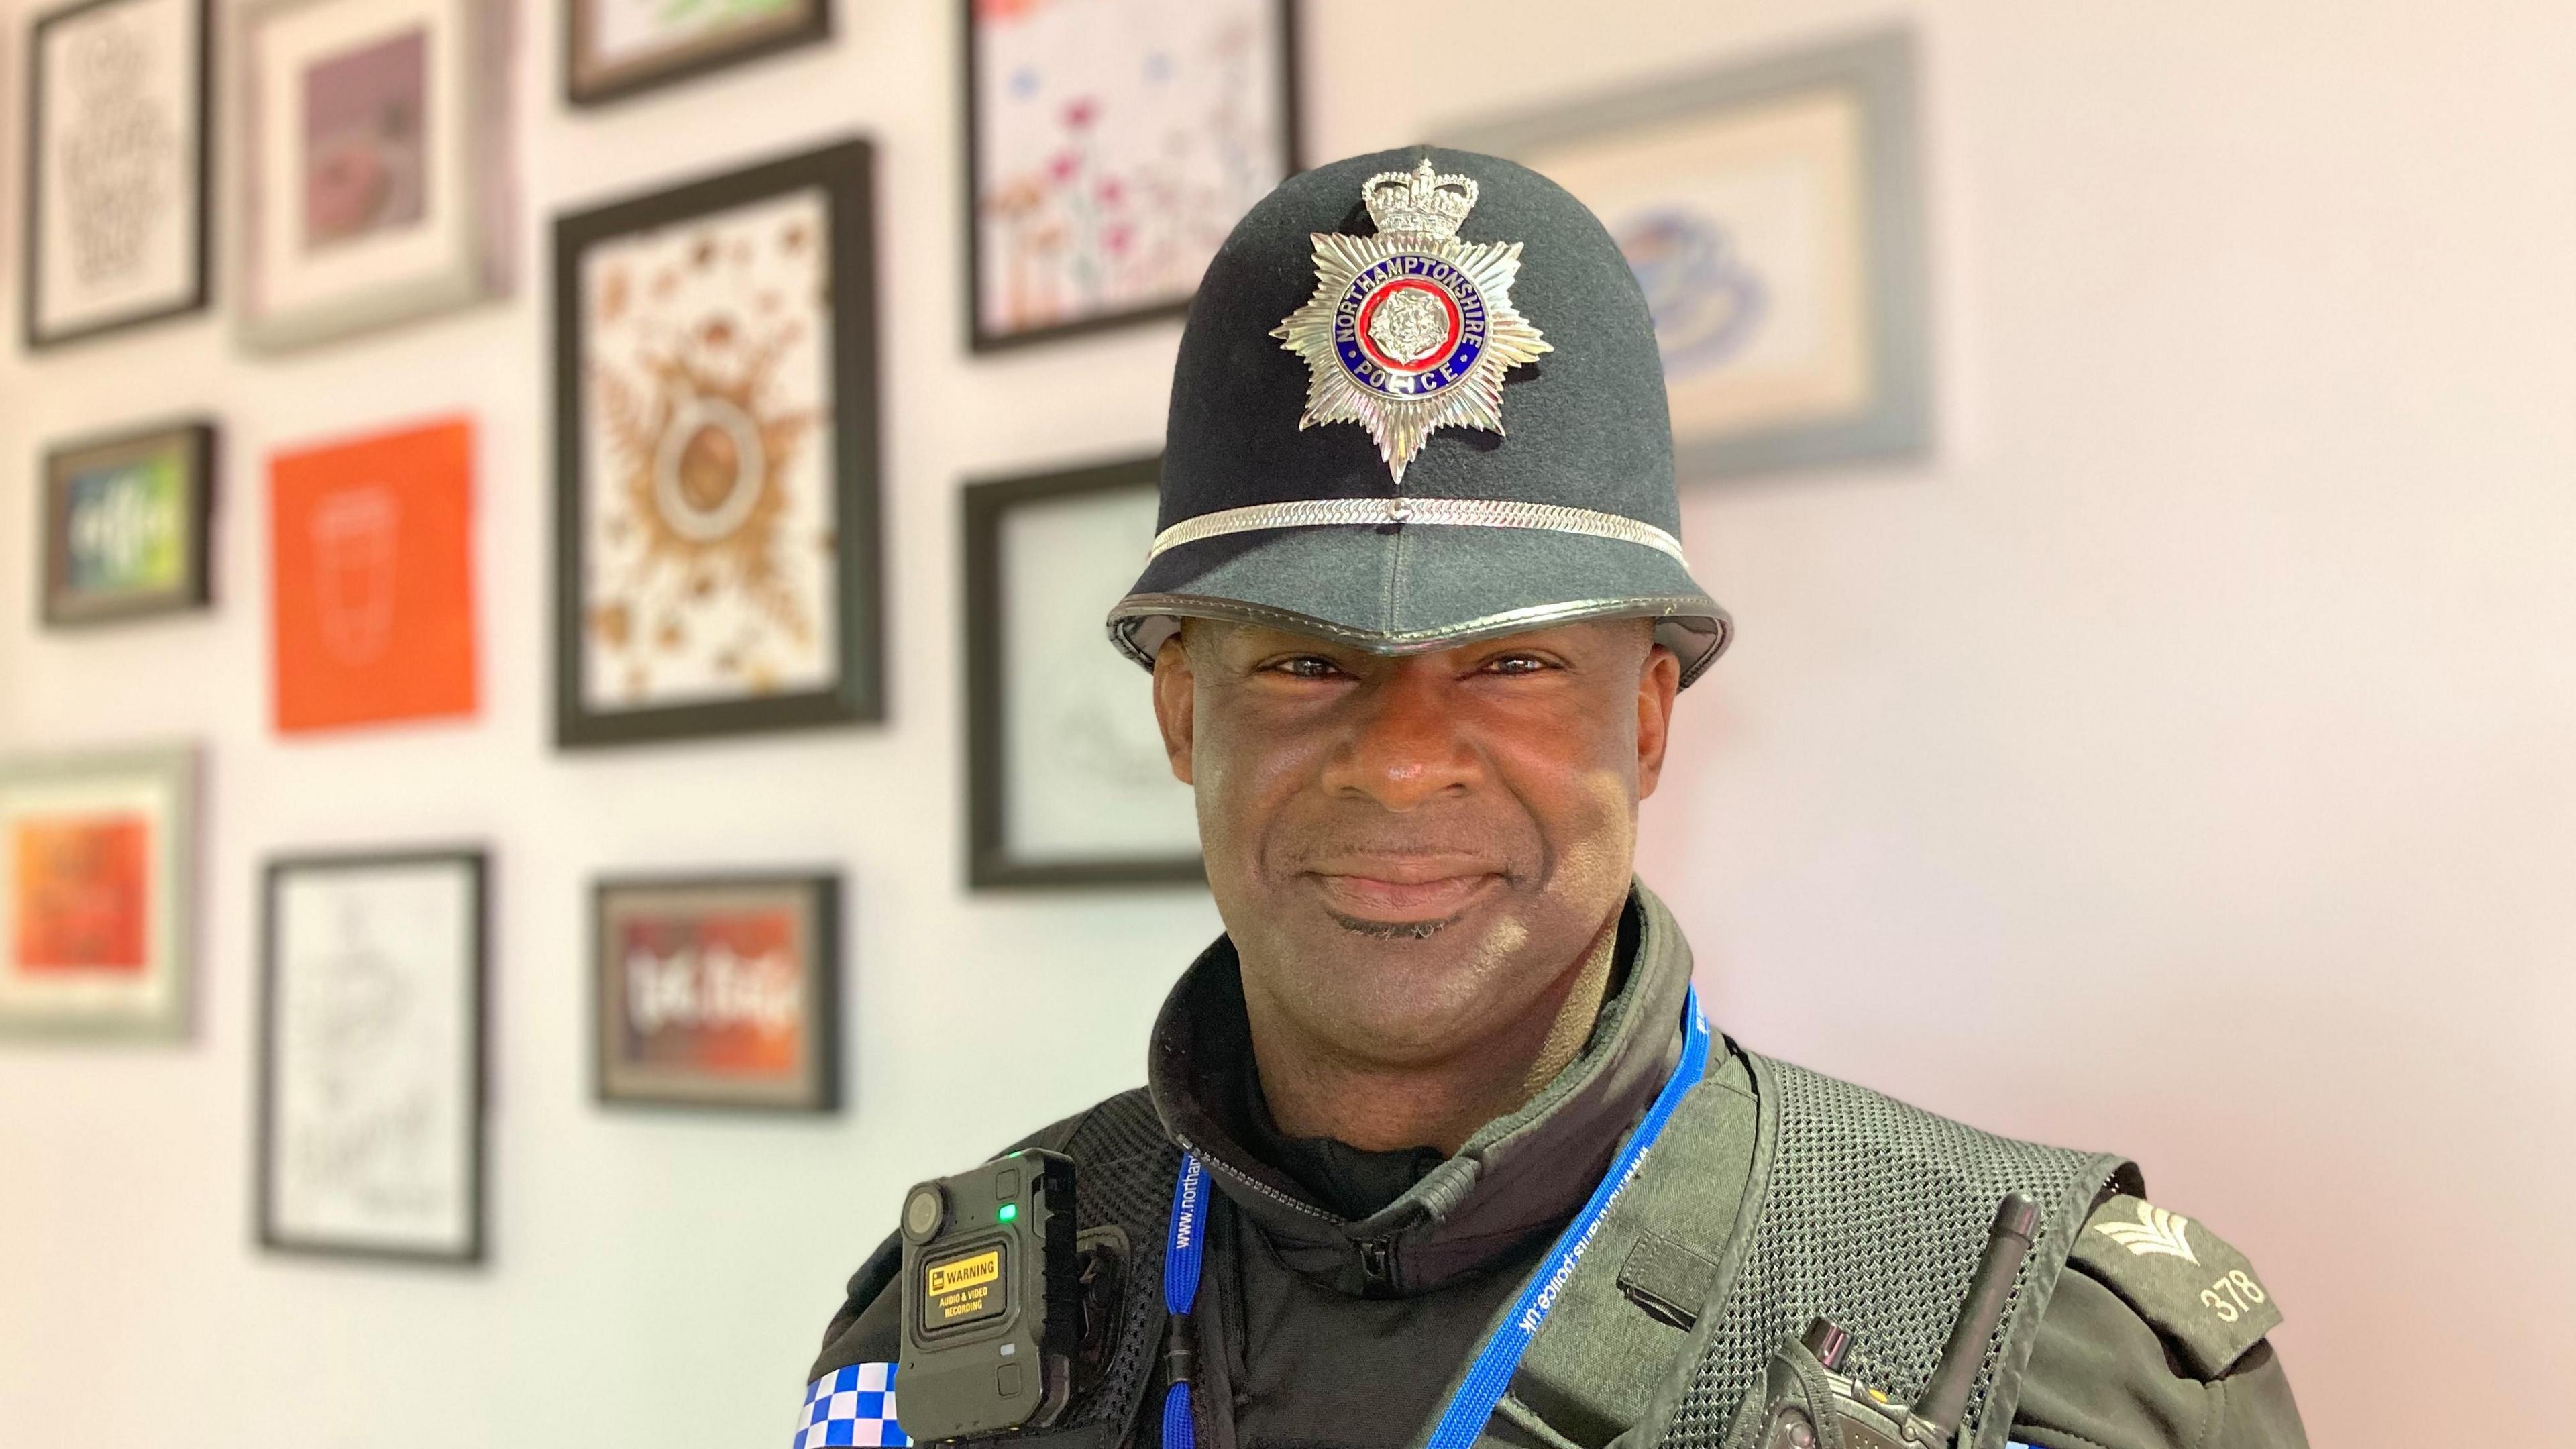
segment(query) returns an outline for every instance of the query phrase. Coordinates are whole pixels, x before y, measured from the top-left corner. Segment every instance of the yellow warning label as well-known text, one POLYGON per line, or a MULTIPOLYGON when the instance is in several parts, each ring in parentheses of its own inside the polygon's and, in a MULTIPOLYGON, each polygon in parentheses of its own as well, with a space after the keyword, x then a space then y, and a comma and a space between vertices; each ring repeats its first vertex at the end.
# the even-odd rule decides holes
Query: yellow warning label
MULTIPOLYGON (((952 1258, 944 1263, 930 1263, 926 1285, 932 1299, 947 1299, 953 1294, 966 1294, 966 1289, 979 1289, 1002 1278, 1002 1249, 988 1248, 969 1258, 952 1258)), ((973 1308, 958 1301, 958 1310, 974 1311, 974 1307, 980 1307, 985 1294, 970 1294, 977 1301, 973 1308)), ((943 1318, 958 1318, 955 1312, 943 1312, 943 1318)))

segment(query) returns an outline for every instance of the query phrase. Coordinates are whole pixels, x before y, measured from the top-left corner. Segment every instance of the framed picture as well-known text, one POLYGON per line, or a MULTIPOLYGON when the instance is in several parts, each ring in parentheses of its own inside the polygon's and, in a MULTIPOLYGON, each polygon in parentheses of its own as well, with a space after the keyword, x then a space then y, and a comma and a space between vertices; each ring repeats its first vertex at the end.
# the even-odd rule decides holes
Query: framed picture
POLYGON ((478 1262, 483 1252, 486 917, 486 860, 478 850, 318 855, 273 861, 265 879, 256 1178, 258 1240, 270 1249, 449 1262, 478 1262))
POLYGON ((44 460, 40 538, 43 555, 42 621, 61 627, 204 609, 211 603, 209 536, 213 493, 214 429, 206 422, 188 422, 65 445, 49 451, 44 460))
POLYGON ((239 332, 245 345, 260 352, 298 348, 430 315, 498 295, 507 289, 513 162, 507 143, 510 35, 506 0, 266 0, 247 15, 241 42, 246 66, 239 332))
POLYGON ((1183 313, 1217 247, 1252 204, 1297 169, 1296 0, 962 0, 967 70, 968 320, 971 346, 981 351, 1183 313))
POLYGON ((855 140, 561 218, 556 223, 557 740, 570 747, 877 719, 883 715, 871 170, 868 144, 855 140))
POLYGON ((838 1022, 839 882, 832 874, 605 881, 596 886, 593 961, 596 1087, 602 1102, 830 1112, 839 1106, 838 1022))
POLYGON ((1664 362, 1679 466, 1684 480, 1924 452, 1930 440, 1930 400, 1921 195, 1916 156, 1914 47, 1910 34, 1895 30, 1658 85, 1638 86, 1538 114, 1459 129, 1454 144, 1520 160, 1563 184, 1603 217, 1632 263, 1648 300, 1664 362))
POLYGON ((1150 676, 1108 645, 1104 619, 1132 582, 1155 534, 1159 458, 1150 457, 1069 471, 976 484, 964 490, 969 879, 974 887, 1101 886, 1195 882, 1204 880, 1193 791, 1170 773, 1152 708, 1150 676))
POLYGON ((275 727, 289 734, 416 719, 471 716, 479 707, 472 546, 473 425, 454 419, 277 455, 270 462, 272 658, 275 727))
POLYGON ((0 1034, 176 1039, 185 1033, 193 944, 196 759, 191 748, 170 747, 0 760, 0 1034))
POLYGON ((570 105, 594 105, 799 46, 829 39, 832 28, 831 0, 592 0, 565 0, 564 91, 570 105))
POLYGON ((201 310, 209 304, 210 0, 86 0, 37 19, 29 48, 23 329, 32 350, 201 310))

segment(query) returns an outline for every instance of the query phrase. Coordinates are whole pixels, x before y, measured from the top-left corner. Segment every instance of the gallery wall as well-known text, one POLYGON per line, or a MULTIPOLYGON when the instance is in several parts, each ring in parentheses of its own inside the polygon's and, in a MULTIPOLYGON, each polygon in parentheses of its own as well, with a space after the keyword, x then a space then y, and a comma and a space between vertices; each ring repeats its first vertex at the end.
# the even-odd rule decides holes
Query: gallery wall
MULTIPOLYGON (((0 1049, 0 1444, 339 1446, 777 1443, 842 1278, 887 1227, 899 1190, 1137 1079, 1151 1011, 1216 921, 1201 891, 969 892, 965 883, 957 491, 962 481, 1152 450, 1176 325, 978 357, 962 341, 957 32, 949 5, 842 0, 836 40, 594 112, 563 107, 553 17, 522 12, 513 87, 523 212, 508 300, 281 360, 244 360, 220 314, 37 356, 0 352, 0 749, 192 738, 206 746, 196 1025, 183 1045, 0 1049), (555 212, 856 131, 877 143, 889 645, 886 724, 578 755, 550 744, 551 420, 545 220, 555 212), (258 867, 287 851, 465 842, 492 852, 490 1259, 467 1271, 278 1257, 252 1245, 250 1179, 258 867), (846 1103, 836 1116, 792 1119, 606 1111, 591 1098, 585 965, 589 882, 633 869, 821 866, 844 875, 846 1103), (375 426, 461 414, 475 419, 480 711, 472 720, 281 740, 269 719, 264 459, 375 426), (35 625, 33 459, 49 439, 189 409, 224 421, 214 613, 73 636, 35 625), (964 1009, 986 1022, 979 1060, 960 1067, 944 1028, 964 1009)), ((2149 14, 1986 0, 1918 5, 1420 3, 1392 30, 1382 6, 1310 0, 1301 104, 1311 158, 1396 144, 1480 115, 1909 17, 1920 41, 1936 441, 1927 460, 1728 480, 1685 494, 1692 564, 1741 622, 1741 643, 1682 700, 1672 768, 1645 811, 1642 871, 1688 927, 1716 1018, 1736 1038, 2001 1130, 2134 1154, 2158 1198, 2245 1249, 2288 1314, 2278 1338, 2318 1444, 2416 1445, 2473 1416, 2486 1438, 2549 1441, 2536 1384, 2576 1361, 2576 1250, 2554 1224, 2569 1191, 2576 927, 2576 583, 2570 583, 2576 310, 2556 241, 2576 223, 2575 15, 2523 6, 2466 29, 2400 4, 2166 5, 2149 14)), ((0 268, 14 284, 25 0, 0 0, 0 268)))

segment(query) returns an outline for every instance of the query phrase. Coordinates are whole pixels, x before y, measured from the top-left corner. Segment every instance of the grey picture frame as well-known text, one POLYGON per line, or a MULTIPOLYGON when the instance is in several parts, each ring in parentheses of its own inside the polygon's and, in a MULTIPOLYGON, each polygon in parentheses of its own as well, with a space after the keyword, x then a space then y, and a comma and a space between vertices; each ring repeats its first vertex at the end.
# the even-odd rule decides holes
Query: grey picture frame
POLYGON ((1857 98, 1863 122, 1861 152, 1866 172, 1861 223, 1871 351, 1869 402, 1864 411, 1824 420, 1697 439, 1676 427, 1676 472, 1683 482, 1929 454, 1935 442, 1926 223, 1918 128, 1918 44, 1911 29, 1900 27, 1854 35, 1565 101, 1537 110, 1465 121, 1440 130, 1442 143, 1513 159, 1528 159, 1569 142, 1595 142, 1701 115, 1760 105, 1805 89, 1844 88, 1857 98))
POLYGON ((268 70, 261 51, 263 26, 281 17, 318 7, 381 4, 389 0, 262 0, 247 10, 238 28, 241 177, 235 211, 236 337, 243 350, 258 356, 289 353, 425 319, 508 295, 515 236, 515 156, 510 144, 514 0, 441 0, 459 33, 455 51, 469 68, 463 80, 462 153, 473 158, 470 181, 446 188, 451 214, 442 220, 453 248, 447 263, 433 270, 378 284, 349 296, 290 307, 270 305, 261 266, 263 197, 270 188, 292 184, 292 178, 270 176, 260 157, 268 130, 281 122, 270 111, 286 88, 268 70))
POLYGON ((177 1042, 186 1039, 194 1010, 200 819, 200 750, 192 744, 127 746, 70 753, 0 758, 0 806, 13 786, 30 785, 45 789, 82 782, 144 781, 165 793, 167 801, 154 861, 164 888, 151 906, 161 957, 152 968, 168 982, 160 1001, 147 1009, 76 1011, 29 1010, 0 1001, 0 1040, 17 1038, 80 1041, 177 1042))

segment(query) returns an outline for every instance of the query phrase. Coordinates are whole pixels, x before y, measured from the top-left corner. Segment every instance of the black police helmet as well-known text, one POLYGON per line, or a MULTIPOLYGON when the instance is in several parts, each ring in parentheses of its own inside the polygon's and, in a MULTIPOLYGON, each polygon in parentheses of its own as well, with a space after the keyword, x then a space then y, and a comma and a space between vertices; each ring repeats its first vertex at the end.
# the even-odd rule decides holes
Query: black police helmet
POLYGON ((1251 622, 1400 655, 1591 618, 1650 617, 1690 683, 1728 643, 1732 624, 1683 562, 1665 383, 1644 298, 1616 244, 1586 206, 1547 178, 1507 160, 1414 146, 1336 162, 1288 179, 1251 210, 1212 259, 1191 308, 1174 372, 1154 555, 1108 621, 1113 642, 1144 665, 1188 616, 1251 622))

